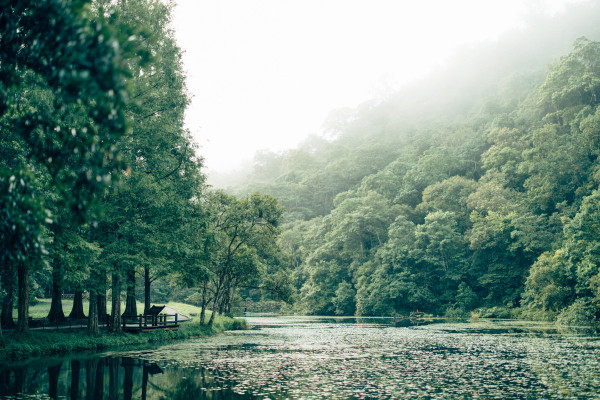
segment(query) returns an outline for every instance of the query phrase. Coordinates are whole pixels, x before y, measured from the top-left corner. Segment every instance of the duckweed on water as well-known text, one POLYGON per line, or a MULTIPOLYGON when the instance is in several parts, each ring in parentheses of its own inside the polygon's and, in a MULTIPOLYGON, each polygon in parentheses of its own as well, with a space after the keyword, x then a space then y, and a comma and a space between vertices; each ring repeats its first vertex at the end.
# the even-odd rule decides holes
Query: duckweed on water
POLYGON ((223 337, 175 344, 139 355, 173 370, 201 368, 210 371, 236 394, 252 393, 260 398, 320 399, 325 398, 519 398, 529 397, 551 399, 578 398, 596 398, 600 390, 600 346, 596 338, 581 336, 562 336, 550 327, 541 325, 512 326, 508 323, 438 324, 408 328, 393 328, 380 323, 347 324, 317 323, 312 320, 277 319, 250 320, 260 328, 249 332, 240 332, 223 337))
POLYGON ((249 323, 255 326, 255 330, 233 332, 220 336, 179 342, 142 351, 115 352, 104 355, 111 359, 138 360, 138 365, 156 365, 163 372, 149 377, 148 398, 201 399, 411 399, 483 398, 594 399, 600 392, 600 343, 597 338, 578 334, 559 334, 553 327, 541 324, 494 322, 451 324, 434 324, 416 327, 397 328, 378 320, 347 323, 311 318, 249 318, 249 323))

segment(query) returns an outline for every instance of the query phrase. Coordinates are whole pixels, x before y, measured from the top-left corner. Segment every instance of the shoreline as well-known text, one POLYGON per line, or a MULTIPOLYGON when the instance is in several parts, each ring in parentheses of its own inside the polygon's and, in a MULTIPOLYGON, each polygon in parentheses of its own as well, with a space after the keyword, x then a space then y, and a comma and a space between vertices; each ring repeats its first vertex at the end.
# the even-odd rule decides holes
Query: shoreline
POLYGON ((213 336, 229 330, 237 330, 248 329, 245 319, 217 316, 212 326, 202 325, 194 320, 182 324, 178 330, 170 330, 135 333, 113 333, 103 332, 96 336, 90 335, 84 330, 66 332, 62 331, 33 330, 23 334, 10 333, 0 336, 0 361, 16 361, 32 357, 62 355, 73 352, 98 352, 117 347, 147 345, 204 336, 213 336))

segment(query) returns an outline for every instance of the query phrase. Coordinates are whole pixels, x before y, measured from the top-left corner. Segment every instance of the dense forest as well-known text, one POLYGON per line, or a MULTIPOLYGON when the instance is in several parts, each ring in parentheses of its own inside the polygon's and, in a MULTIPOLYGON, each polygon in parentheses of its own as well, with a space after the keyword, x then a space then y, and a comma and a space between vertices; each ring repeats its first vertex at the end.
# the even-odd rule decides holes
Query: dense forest
POLYGON ((416 311, 457 316, 476 310, 475 315, 556 319, 566 323, 588 323, 600 318, 600 192, 598 188, 600 181, 600 43, 581 36, 597 37, 597 6, 587 5, 557 19, 540 19, 533 28, 512 34, 498 41, 465 51, 451 65, 416 84, 365 103, 355 109, 342 109, 332 113, 325 126, 329 138, 311 137, 296 149, 280 153, 264 152, 255 157, 253 171, 229 191, 244 193, 259 190, 277 197, 286 210, 280 245, 288 254, 295 294, 294 311, 307 314, 386 316, 416 311))
POLYGON ((181 56, 169 21, 175 3, 155 0, 104 1, 48 0, 38 1, 0 2, 0 284, 2 326, 27 331, 29 302, 51 297, 51 307, 46 322, 59 324, 67 319, 61 302, 65 293, 75 298, 68 318, 88 318, 92 334, 108 319, 112 330, 120 331, 122 316, 142 314, 135 299, 144 299, 144 314, 153 302, 177 298, 202 307, 201 323, 212 324, 217 312, 228 313, 237 288, 243 285, 286 298, 285 276, 269 269, 265 260, 280 258, 274 238, 278 235, 282 209, 274 197, 258 193, 237 197, 207 188, 198 149, 184 125, 184 112, 189 102, 181 56), (206 308, 215 311, 204 321, 206 308), (18 313, 16 325, 13 316, 15 305, 18 313), (84 295, 90 308, 84 310, 84 295))

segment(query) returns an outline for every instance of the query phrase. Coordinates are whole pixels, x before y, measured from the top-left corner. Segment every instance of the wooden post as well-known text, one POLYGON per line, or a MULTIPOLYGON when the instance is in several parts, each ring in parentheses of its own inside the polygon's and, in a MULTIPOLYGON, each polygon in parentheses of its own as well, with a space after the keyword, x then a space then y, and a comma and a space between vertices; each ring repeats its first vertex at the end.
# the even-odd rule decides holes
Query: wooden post
POLYGON ((178 315, 176 312, 175 316, 175 320, 174 325, 177 325, 178 319, 178 315))
POLYGON ((143 317, 141 313, 139 316, 139 327, 141 330, 142 326, 142 317, 143 317))

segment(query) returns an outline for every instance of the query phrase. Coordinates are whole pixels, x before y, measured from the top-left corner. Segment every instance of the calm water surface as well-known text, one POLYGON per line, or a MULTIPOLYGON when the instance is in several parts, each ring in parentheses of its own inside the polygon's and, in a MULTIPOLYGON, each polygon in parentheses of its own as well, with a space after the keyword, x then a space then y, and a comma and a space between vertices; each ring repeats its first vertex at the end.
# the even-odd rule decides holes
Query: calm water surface
POLYGON ((44 359, 13 365, 0 365, 0 398, 5 399, 276 399, 513 399, 600 399, 600 339, 581 333, 558 332, 550 325, 511 322, 449 323, 407 327, 396 327, 386 319, 293 318, 247 318, 254 330, 228 333, 217 337, 196 339, 143 350, 112 352, 93 357, 44 359))

